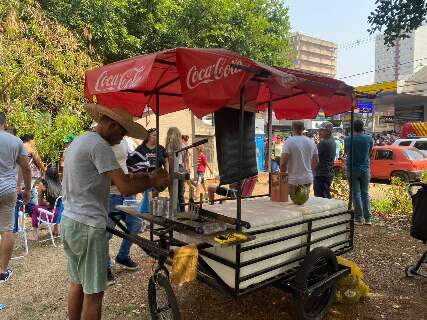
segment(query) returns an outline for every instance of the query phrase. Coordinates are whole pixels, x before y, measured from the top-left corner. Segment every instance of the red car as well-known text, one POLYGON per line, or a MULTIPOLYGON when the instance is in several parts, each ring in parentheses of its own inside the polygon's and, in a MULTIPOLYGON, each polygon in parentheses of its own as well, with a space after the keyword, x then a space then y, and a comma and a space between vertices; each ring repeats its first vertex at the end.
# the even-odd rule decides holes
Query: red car
MULTIPOLYGON (((371 179, 384 179, 391 180, 392 177, 399 177, 405 181, 411 181, 418 180, 422 172, 427 170, 427 157, 417 149, 413 147, 395 146, 374 146, 371 158, 371 179)), ((343 172, 343 160, 336 160, 334 167, 336 173, 343 172)))

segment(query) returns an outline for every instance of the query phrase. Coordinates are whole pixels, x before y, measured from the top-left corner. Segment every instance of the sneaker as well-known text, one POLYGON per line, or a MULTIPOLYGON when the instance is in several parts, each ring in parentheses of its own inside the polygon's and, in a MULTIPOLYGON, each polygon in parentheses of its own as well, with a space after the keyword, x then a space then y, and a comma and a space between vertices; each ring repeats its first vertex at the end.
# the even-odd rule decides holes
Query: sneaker
POLYGON ((138 270, 138 264, 133 261, 130 257, 128 257, 124 259, 117 257, 116 256, 115 262, 123 266, 125 268, 129 270, 138 270))
POLYGON ((110 286, 114 285, 115 283, 115 279, 114 274, 113 274, 111 269, 108 269, 107 272, 107 285, 110 286))
POLYGON ((372 222, 371 221, 367 221, 363 224, 367 225, 372 226, 372 222))
POLYGON ((361 222, 363 221, 355 221, 354 224, 359 226, 364 224, 361 222))
POLYGON ((8 282, 13 274, 13 271, 11 269, 7 269, 7 271, 3 273, 0 273, 0 284, 2 284, 8 282))

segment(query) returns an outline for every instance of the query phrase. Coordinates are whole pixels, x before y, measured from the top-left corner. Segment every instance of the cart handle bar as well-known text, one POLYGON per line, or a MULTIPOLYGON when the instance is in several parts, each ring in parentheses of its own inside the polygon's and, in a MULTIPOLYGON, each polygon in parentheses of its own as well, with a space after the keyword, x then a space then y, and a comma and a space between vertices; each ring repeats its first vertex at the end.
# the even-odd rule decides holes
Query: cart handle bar
POLYGON ((208 138, 204 138, 206 139, 203 139, 192 144, 177 151, 176 152, 176 156, 178 156, 178 153, 185 151, 189 149, 194 148, 200 145, 208 143, 208 138))

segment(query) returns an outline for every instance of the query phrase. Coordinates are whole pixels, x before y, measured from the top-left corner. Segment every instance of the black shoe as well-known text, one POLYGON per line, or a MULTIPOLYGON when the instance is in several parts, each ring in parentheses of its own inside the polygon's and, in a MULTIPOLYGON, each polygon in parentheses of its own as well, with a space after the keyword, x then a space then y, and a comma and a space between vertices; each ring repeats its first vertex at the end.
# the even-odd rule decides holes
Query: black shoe
POLYGON ((111 269, 108 269, 107 272, 107 285, 110 286, 114 285, 115 283, 115 279, 114 274, 113 274, 111 269))
POLYGON ((123 266, 125 268, 129 270, 138 270, 138 264, 133 261, 130 257, 128 257, 124 259, 122 259, 118 257, 116 257, 115 262, 123 266))
POLYGON ((14 272, 10 269, 7 269, 7 271, 3 273, 0 273, 0 284, 1 284, 5 283, 9 281, 13 273, 14 272))

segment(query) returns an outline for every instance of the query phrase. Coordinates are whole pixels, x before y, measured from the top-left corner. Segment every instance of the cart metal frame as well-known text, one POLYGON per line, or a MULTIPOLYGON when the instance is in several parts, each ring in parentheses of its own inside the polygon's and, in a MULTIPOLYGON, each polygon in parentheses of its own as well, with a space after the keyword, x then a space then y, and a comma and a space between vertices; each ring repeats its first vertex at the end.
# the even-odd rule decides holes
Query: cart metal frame
MULTIPOLYGON (((343 234, 348 234, 348 240, 334 245, 330 249, 343 245, 334 255, 340 255, 353 250, 354 224, 354 213, 351 209, 351 188, 348 211, 341 213, 328 215, 323 217, 310 219, 301 222, 286 224, 266 230, 252 231, 245 230, 250 234, 254 235, 275 230, 280 230, 299 225, 306 225, 306 231, 274 240, 267 241, 263 243, 245 247, 240 244, 235 245, 236 249, 235 263, 228 261, 205 250, 211 246, 207 244, 198 245, 199 253, 199 262, 198 279, 225 294, 235 298, 268 286, 273 285, 291 292, 301 299, 334 287, 338 279, 350 273, 350 269, 342 266, 335 272, 309 286, 302 287, 295 285, 294 280, 299 268, 294 268, 284 273, 244 289, 240 289, 241 282, 293 263, 302 263, 310 252, 313 245, 321 241, 343 234), (306 242, 300 245, 284 249, 265 257, 259 258, 246 262, 241 261, 241 252, 252 250, 275 243, 293 239, 302 236, 306 236, 306 242), (246 276, 241 276, 241 268, 267 259, 285 253, 303 249, 305 247, 307 255, 282 264, 266 268, 246 276), (235 288, 229 287, 213 269, 205 262, 201 256, 205 256, 234 269, 235 273, 235 288), (312 234, 318 231, 347 223, 347 228, 342 231, 312 241, 312 234), (350 215, 350 219, 313 229, 313 222, 324 219, 340 216, 341 215, 350 215)), ((162 272, 168 276, 168 269, 164 266, 171 263, 172 248, 188 244, 174 238, 174 231, 179 231, 165 219, 162 224, 150 222, 150 235, 148 239, 129 234, 127 229, 116 217, 111 216, 121 230, 114 229, 107 227, 108 231, 121 238, 126 239, 137 245, 150 256, 158 260, 158 265, 154 273, 153 277, 162 272)), ((246 222, 241 220, 242 204, 243 199, 241 193, 243 178, 242 168, 239 164, 239 185, 236 202, 237 206, 237 212, 234 224, 236 231, 241 231, 246 222)), ((155 92, 143 92, 148 95, 155 93, 156 111, 157 143, 159 143, 160 95, 175 95, 177 94, 160 91, 171 83, 169 82, 157 88, 155 92)), ((239 123, 240 141, 244 138, 245 86, 240 89, 240 119, 239 123)), ((231 65, 235 68, 255 73, 252 81, 263 82, 270 74, 264 70, 260 72, 241 65, 231 65)), ((268 103, 268 150, 271 151, 272 100, 261 103, 268 103)), ((351 129, 353 133, 354 110, 355 102, 351 109, 351 129)), ((242 164, 243 150, 243 144, 240 145, 239 163, 242 164)), ((268 197, 271 193, 271 170, 269 170, 270 183, 268 197)), ((315 81, 314 84, 321 86, 328 86, 315 81)), ((350 144, 352 149, 353 140, 351 135, 350 144)), ((139 214, 140 218, 146 219, 145 215, 139 214)), ((283 97, 279 100, 283 100, 290 97, 283 97)), ((355 95, 352 100, 358 100, 355 95)), ((178 77, 172 81, 179 81, 178 77)), ((161 59, 155 62, 162 63, 161 59)), ((166 65, 171 63, 165 61, 166 65)), ((272 168, 269 163, 268 168, 272 168)), ((219 199, 215 201, 227 200, 219 199)))

